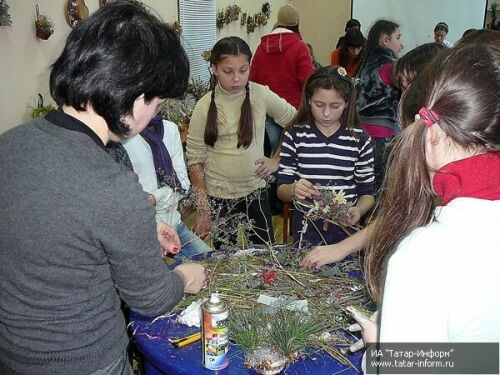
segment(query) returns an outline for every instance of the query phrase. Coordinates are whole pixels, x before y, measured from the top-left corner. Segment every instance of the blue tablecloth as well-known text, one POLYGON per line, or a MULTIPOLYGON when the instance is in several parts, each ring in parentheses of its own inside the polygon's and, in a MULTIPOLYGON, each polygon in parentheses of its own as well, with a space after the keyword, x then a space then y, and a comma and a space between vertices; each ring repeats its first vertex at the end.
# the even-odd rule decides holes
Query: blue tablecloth
MULTIPOLYGON (((144 317, 132 312, 130 316, 131 329, 133 333, 134 340, 143 357, 145 375, 192 375, 217 374, 224 375, 257 374, 252 370, 246 369, 243 365, 243 356, 236 346, 232 346, 229 351, 230 363, 228 367, 219 371, 206 370, 201 363, 201 345, 200 340, 181 348, 176 348, 168 342, 168 338, 181 337, 200 330, 195 327, 191 328, 174 322, 168 318, 159 319, 153 322, 151 318, 144 317)), ((317 352, 304 359, 290 365, 286 370, 286 375, 332 375, 340 372, 344 375, 351 374, 360 374, 361 352, 352 354, 348 358, 358 369, 354 369, 340 363, 324 352, 317 352)))

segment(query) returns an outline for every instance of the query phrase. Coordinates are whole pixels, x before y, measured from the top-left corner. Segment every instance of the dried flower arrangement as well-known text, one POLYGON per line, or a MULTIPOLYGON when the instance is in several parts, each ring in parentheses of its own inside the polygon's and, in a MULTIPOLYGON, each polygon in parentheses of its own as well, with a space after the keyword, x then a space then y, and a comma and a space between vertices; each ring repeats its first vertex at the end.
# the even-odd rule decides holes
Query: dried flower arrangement
POLYGON ((10 14, 9 11, 10 8, 8 4, 5 0, 0 0, 0 26, 11 26, 12 24, 12 19, 10 14))
POLYGON ((36 7, 36 11, 35 26, 36 35, 39 39, 46 40, 53 34, 54 30, 54 26, 52 21, 47 16, 39 14, 39 7, 37 3, 36 7))
POLYGON ((164 118, 177 124, 181 130, 188 127, 192 113, 197 102, 202 97, 209 91, 208 83, 198 80, 191 80, 191 82, 188 86, 186 93, 182 98, 169 98, 161 105, 160 110, 164 118))
POLYGON ((299 243, 302 244, 303 235, 307 230, 309 224, 316 220, 320 219, 324 221, 323 231, 327 229, 328 224, 338 225, 346 234, 351 235, 352 233, 347 229, 349 228, 355 231, 359 230, 360 228, 356 226, 347 227, 342 224, 349 219, 350 215, 349 210, 353 204, 347 201, 343 190, 327 189, 320 186, 316 186, 317 190, 320 191, 320 195, 314 197, 311 203, 302 201, 294 200, 295 209, 301 211, 304 215, 299 243))

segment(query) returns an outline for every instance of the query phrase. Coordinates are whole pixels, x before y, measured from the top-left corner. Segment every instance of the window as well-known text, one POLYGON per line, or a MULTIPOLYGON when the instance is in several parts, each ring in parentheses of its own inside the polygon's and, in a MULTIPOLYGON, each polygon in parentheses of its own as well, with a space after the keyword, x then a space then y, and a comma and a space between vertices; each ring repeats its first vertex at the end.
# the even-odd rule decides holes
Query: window
POLYGON ((201 81, 206 82, 209 80, 210 74, 208 69, 209 65, 201 56, 203 52, 212 48, 216 41, 216 13, 215 0, 179 0, 179 20, 182 26, 181 42, 189 58, 191 72, 190 76, 192 81, 201 81))

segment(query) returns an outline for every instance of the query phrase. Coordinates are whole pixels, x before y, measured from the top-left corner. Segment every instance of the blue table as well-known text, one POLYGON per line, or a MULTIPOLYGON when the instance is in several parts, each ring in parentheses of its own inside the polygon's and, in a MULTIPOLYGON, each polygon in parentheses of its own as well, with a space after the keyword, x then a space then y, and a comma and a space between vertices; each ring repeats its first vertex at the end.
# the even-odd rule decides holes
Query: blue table
MULTIPOLYGON (((176 348, 168 342, 168 338, 181 337, 197 331, 195 327, 191 328, 174 322, 168 318, 160 319, 153 322, 151 318, 144 317, 132 312, 130 316, 131 328, 134 340, 143 357, 144 375, 212 375, 216 374, 225 375, 257 374, 252 370, 246 369, 243 365, 243 356, 236 346, 231 346, 229 351, 230 363, 228 367, 219 371, 206 370, 201 363, 201 345, 200 341, 188 345, 181 348, 176 348)), ((292 364, 286 371, 286 375, 332 375, 340 372, 344 375, 351 374, 360 374, 361 352, 355 353, 348 357, 358 370, 343 365, 324 352, 314 353, 310 357, 292 364)))

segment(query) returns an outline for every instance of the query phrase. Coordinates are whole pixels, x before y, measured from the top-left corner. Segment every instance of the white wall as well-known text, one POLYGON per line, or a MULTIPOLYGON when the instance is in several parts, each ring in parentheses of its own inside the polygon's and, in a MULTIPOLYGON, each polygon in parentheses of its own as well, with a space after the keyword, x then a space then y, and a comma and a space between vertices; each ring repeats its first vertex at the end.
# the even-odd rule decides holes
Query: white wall
POLYGON ((363 33, 367 35, 368 30, 376 20, 382 18, 391 20, 399 23, 402 34, 402 42, 406 47, 405 52, 421 44, 434 41, 434 28, 438 22, 446 22, 449 27, 448 40, 453 43, 460 39, 464 31, 470 28, 483 28, 486 0, 352 0, 353 6, 353 17, 360 20, 363 33))
MULTIPOLYGON (((49 85, 50 66, 60 54, 66 39, 71 29, 67 24, 64 17, 64 0, 7 0, 12 20, 12 27, 0 27, 0 133, 17 125, 29 119, 29 106, 35 105, 37 101, 37 93, 43 93, 46 102, 53 102, 50 96, 49 85), (55 24, 55 32, 46 42, 35 37, 34 29, 35 7, 36 2, 39 6, 40 13, 49 16, 55 24)), ((151 7, 167 22, 171 22, 177 19, 177 0, 143 0, 143 3, 151 7)), ((98 9, 99 0, 85 0, 90 13, 98 9)))

